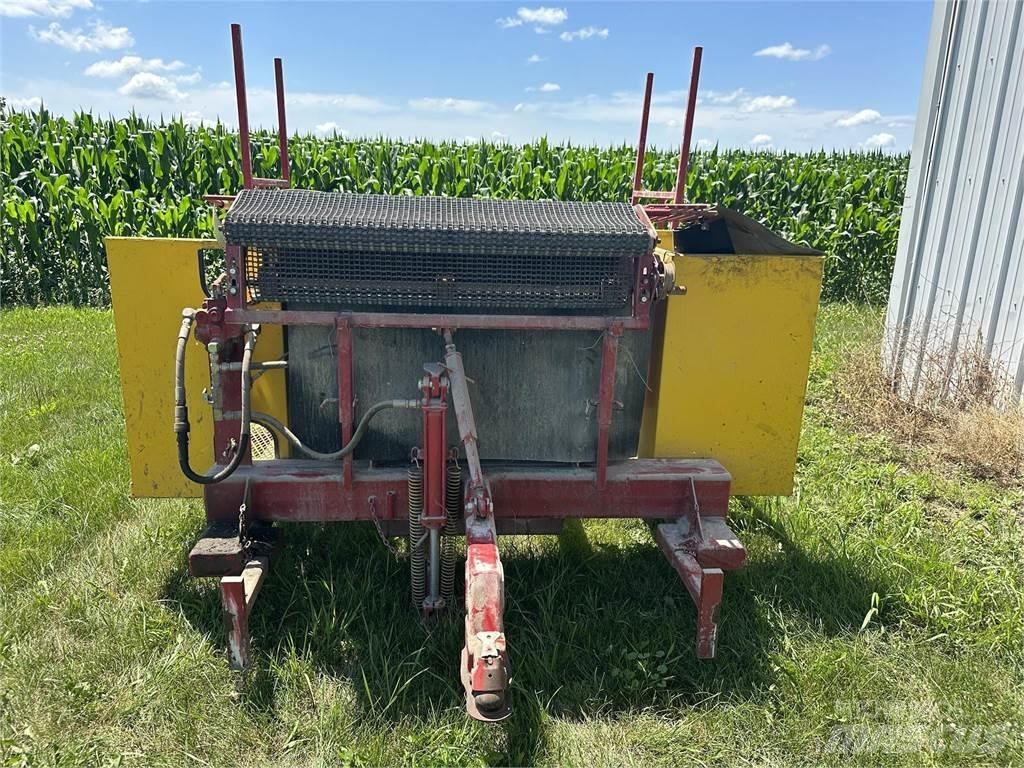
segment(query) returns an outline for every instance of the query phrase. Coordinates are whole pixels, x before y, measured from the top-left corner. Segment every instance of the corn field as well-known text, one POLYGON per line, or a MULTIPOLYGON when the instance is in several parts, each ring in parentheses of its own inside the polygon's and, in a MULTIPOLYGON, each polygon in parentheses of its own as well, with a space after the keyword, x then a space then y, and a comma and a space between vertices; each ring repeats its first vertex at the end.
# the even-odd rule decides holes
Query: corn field
MULTIPOLYGON (((43 111, 1 114, 0 179, 2 186, 0 293, 4 305, 57 303, 103 305, 109 300, 103 237, 108 236, 211 236, 212 218, 202 195, 235 193, 241 185, 237 134, 220 125, 191 128, 180 121, 154 123, 136 116, 101 119, 83 112, 68 120, 43 111)), ((827 254, 824 298, 882 301, 888 293, 908 163, 905 154, 819 152, 805 154, 716 150, 695 152, 690 165, 688 195, 693 201, 722 204, 752 216, 791 241, 820 249, 827 254)), ((551 145, 544 138, 525 145, 348 139, 295 136, 290 141, 292 183, 298 187, 371 193, 567 200, 629 200, 635 149, 627 145, 606 148, 551 145)), ((253 170, 258 176, 277 177, 281 171, 275 135, 259 131, 253 135, 253 170)), ((645 187, 670 190, 675 178, 674 152, 653 150, 646 155, 645 187)))

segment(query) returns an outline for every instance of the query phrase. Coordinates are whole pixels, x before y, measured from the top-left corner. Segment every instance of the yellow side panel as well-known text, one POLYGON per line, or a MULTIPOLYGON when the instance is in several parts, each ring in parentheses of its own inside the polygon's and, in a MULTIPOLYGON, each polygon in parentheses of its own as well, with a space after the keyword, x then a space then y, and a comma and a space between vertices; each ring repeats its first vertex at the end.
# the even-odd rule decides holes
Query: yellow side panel
POLYGON ((663 326, 655 331, 653 371, 657 385, 645 408, 640 455, 659 457, 708 457, 721 462, 732 475, 734 495, 788 495, 792 489, 823 265, 821 256, 676 256, 676 282, 686 286, 687 294, 670 296, 662 307, 663 326))
MULTIPOLYGON (((106 238, 106 245, 128 442, 132 495, 138 497, 201 497, 201 488, 187 480, 179 470, 175 436, 172 430, 174 406, 174 352, 183 307, 200 308, 203 298, 198 278, 197 249, 218 247, 213 240, 138 238, 106 238)), ((201 472, 212 466, 212 411, 202 398, 202 391, 209 386, 209 362, 204 347, 193 340, 189 343, 186 359, 186 383, 191 424, 190 449, 192 467, 201 472)), ((284 370, 264 372, 253 385, 252 403, 254 410, 268 412, 287 423, 284 370)), ((264 326, 260 334, 253 359, 258 360, 279 359, 283 354, 283 335, 280 326, 264 326)))

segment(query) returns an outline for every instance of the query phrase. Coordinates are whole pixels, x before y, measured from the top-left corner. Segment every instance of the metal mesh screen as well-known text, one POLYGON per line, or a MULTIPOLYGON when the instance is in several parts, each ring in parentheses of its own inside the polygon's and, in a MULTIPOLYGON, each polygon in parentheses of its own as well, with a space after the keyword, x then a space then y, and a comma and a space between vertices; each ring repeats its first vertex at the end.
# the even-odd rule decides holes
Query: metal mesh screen
POLYGON ((654 242, 629 204, 478 200, 327 193, 304 190, 246 190, 237 198, 225 221, 226 241, 246 248, 246 278, 252 300, 313 302, 363 308, 427 308, 447 310, 625 312, 629 309, 637 259, 649 254, 654 242))

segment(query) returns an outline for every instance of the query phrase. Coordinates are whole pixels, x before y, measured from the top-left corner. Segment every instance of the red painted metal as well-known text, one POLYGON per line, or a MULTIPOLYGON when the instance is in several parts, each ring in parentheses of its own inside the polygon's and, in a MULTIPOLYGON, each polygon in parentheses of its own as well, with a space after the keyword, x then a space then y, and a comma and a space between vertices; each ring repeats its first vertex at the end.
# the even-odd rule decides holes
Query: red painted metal
POLYGON ((352 327, 369 328, 431 328, 525 330, 602 330, 617 324, 626 330, 648 330, 649 316, 627 317, 519 315, 441 314, 338 312, 323 311, 231 309, 229 313, 231 323, 262 323, 270 325, 309 325, 332 326, 344 318, 352 327))
POLYGON ((223 614, 228 634, 229 657, 232 668, 243 672, 250 666, 250 650, 249 617, 254 603, 269 565, 269 559, 265 557, 257 557, 248 561, 239 575, 226 576, 221 579, 220 586, 223 614))
POLYGON ((467 712, 474 718, 485 721, 498 721, 509 715, 506 691, 508 683, 508 656, 503 626, 504 594, 504 575, 498 551, 493 502, 488 484, 483 474, 477 447, 476 427, 461 355, 456 348, 451 329, 445 329, 445 364, 450 380, 453 405, 470 475, 465 491, 465 527, 467 546, 467 559, 465 573, 465 604, 466 612, 462 678, 465 691, 467 712))
POLYGON ((283 66, 282 58, 275 58, 274 62, 278 125, 279 148, 280 154, 281 176, 286 186, 290 186, 290 164, 284 93, 283 66))
MULTIPOLYGON (((222 465, 229 463, 234 454, 240 430, 240 420, 237 416, 225 417, 214 419, 213 429, 214 435, 214 452, 215 462, 222 465)), ((240 412, 241 404, 241 371, 223 371, 219 372, 219 384, 214 395, 219 402, 214 402, 214 408, 226 414, 236 414, 240 412)), ((242 357, 242 346, 239 340, 229 340, 218 342, 219 358, 220 362, 240 362, 242 357)), ((251 450, 247 449, 243 462, 247 463, 251 462, 251 450)))
POLYGON ((443 528, 447 520, 445 502, 446 462, 448 454, 446 428, 448 380, 440 363, 424 365, 426 376, 421 380, 423 423, 423 449, 421 453, 424 501, 422 521, 426 528, 443 528))
MULTIPOLYGON (((731 481, 729 473, 716 461, 691 459, 640 459, 609 462, 604 488, 597 487, 595 469, 575 467, 543 467, 503 464, 488 465, 487 482, 498 518, 564 519, 569 518, 624 518, 675 519, 693 509, 695 498, 703 517, 726 515, 731 481)), ((373 467, 364 462, 355 462, 352 486, 343 485, 342 466, 337 462, 291 459, 242 465, 231 477, 215 485, 203 486, 209 521, 237 519, 238 508, 247 484, 249 488, 249 516, 254 520, 299 522, 372 521, 369 497, 384 499, 393 491, 397 518, 404 519, 408 508, 406 467, 373 467)))
POLYGON ((596 465, 596 480, 598 488, 603 488, 607 480, 609 437, 614 403, 615 381, 618 346, 621 328, 614 326, 605 333, 604 338, 597 412, 598 433, 596 465))
POLYGON ((677 172, 674 201, 677 206, 685 202, 685 193, 689 159, 697 97, 702 53, 702 47, 698 46, 694 48, 686 114, 684 124, 684 128, 677 172))
POLYGON ((466 518, 467 556, 465 572, 465 644, 462 654, 462 680, 466 695, 466 711, 476 719, 490 722, 502 720, 510 714, 507 697, 509 677, 508 654, 503 622, 504 600, 504 574, 497 546, 497 538, 493 515, 489 514, 481 516, 471 511, 466 518))
POLYGON ((712 207, 705 204, 683 204, 679 205, 671 204, 651 204, 644 206, 646 212, 652 222, 659 227, 666 228, 677 225, 684 222, 697 221, 712 207))
POLYGON ((239 311, 244 307, 246 290, 244 248, 240 246, 229 245, 225 246, 225 266, 228 276, 226 288, 227 296, 227 305, 222 314, 221 322, 227 325, 240 326, 253 323, 249 321, 239 321, 231 318, 231 313, 239 311))
POLYGON ((643 183, 643 176, 650 108, 654 76, 653 72, 648 72, 646 76, 645 89, 642 111, 641 127, 639 136, 631 202, 635 204, 639 201, 641 195, 639 194, 643 183))
MULTIPOLYGON (((338 395, 338 410, 342 445, 346 445, 351 440, 354 428, 354 418, 355 396, 353 378, 353 368, 354 364, 351 325, 344 319, 339 319, 336 325, 338 395)), ((343 459, 343 481, 345 488, 351 488, 353 483, 353 458, 351 453, 343 459)))
POLYGON ((661 524, 656 528, 655 537, 664 554, 680 576, 696 606, 698 614, 697 635, 697 657, 710 658, 715 656, 718 622, 718 607, 721 601, 724 579, 723 570, 741 568, 746 560, 745 548, 729 527, 724 517, 705 515, 698 504, 694 504, 674 523, 661 524))
POLYGON ((245 598, 244 585, 239 577, 223 577, 220 583, 220 590, 223 615, 228 638, 229 662, 232 669, 243 670, 250 665, 250 641, 248 623, 249 613, 245 598))
POLYGON ((243 180, 243 188, 252 188, 252 165, 250 149, 250 140, 245 79, 241 32, 241 25, 232 23, 231 30, 234 70, 240 141, 240 158, 243 180))

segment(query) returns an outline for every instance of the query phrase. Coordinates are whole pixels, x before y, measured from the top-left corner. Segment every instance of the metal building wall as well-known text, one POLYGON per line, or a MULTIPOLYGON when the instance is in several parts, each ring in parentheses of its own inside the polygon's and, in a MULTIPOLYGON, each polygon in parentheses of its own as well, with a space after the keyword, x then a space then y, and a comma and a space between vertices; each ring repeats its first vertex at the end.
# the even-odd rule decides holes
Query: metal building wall
POLYGON ((887 317, 889 362, 900 375, 899 382, 904 395, 914 398, 937 365, 951 375, 963 353, 984 352, 1019 396, 1024 388, 1024 225, 1021 221, 1024 173, 1024 3, 1012 0, 937 0, 934 11, 887 317))

